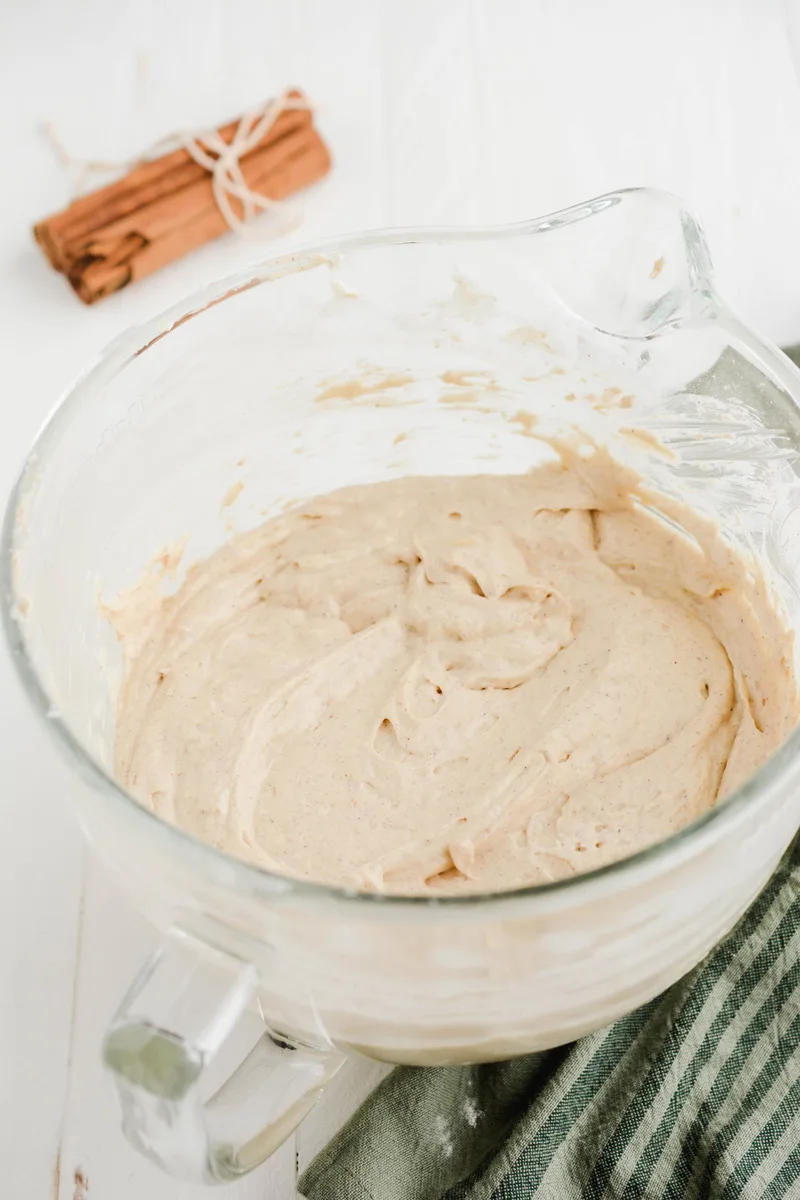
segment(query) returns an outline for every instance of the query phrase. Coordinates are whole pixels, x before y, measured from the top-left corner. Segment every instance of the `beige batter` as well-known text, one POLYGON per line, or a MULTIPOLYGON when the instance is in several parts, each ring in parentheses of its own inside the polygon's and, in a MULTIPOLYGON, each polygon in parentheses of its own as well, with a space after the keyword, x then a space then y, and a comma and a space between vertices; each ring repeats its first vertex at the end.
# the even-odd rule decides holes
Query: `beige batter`
POLYGON ((276 871, 331 884, 406 894, 493 891, 557 879, 613 861, 666 837, 719 802, 777 747, 798 717, 789 635, 748 566, 727 548, 710 524, 673 504, 668 514, 689 536, 644 507, 636 479, 600 450, 588 459, 563 451, 561 461, 524 477, 407 478, 334 492, 236 538, 191 571, 177 594, 152 608, 133 592, 116 614, 129 665, 119 707, 116 771, 132 792, 156 812, 215 845, 276 871))

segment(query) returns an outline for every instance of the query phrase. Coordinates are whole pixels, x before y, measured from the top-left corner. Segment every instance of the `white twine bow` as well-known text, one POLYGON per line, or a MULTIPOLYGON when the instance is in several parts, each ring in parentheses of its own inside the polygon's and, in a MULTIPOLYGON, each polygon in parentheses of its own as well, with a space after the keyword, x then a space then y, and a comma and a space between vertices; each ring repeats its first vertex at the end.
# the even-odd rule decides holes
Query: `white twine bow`
POLYGON ((305 97, 293 95, 287 90, 241 118, 230 143, 225 142, 216 130, 199 134, 178 134, 179 143, 199 165, 209 171, 215 200, 220 211, 229 227, 240 234, 248 234, 252 231, 244 226, 261 212, 283 208, 282 203, 252 190, 245 182, 240 160, 261 142, 283 111, 294 109, 304 110, 310 107, 305 97), (238 200, 242 208, 242 216, 236 215, 231 200, 238 200))
POLYGON ((285 203, 254 191, 246 184, 240 160, 259 145, 282 113, 288 110, 305 110, 311 107, 306 98, 286 90, 240 118, 231 142, 226 142, 217 130, 179 133, 160 139, 144 154, 134 159, 115 162, 77 159, 66 150, 51 122, 43 123, 42 128, 58 157, 73 174, 75 194, 80 194, 87 177, 97 172, 128 171, 174 149, 183 148, 197 164, 209 172, 215 201, 228 226, 242 236, 261 235, 248 224, 261 212, 286 209, 285 203), (232 201, 238 201, 242 210, 241 216, 234 211, 232 201))

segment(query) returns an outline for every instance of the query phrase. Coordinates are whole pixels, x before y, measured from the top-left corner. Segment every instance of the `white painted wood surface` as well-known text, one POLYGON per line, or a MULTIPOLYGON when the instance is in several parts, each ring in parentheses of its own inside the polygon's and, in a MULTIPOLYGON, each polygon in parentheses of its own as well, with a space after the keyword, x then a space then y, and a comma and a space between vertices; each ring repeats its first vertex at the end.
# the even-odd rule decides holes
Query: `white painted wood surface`
MULTIPOLYGON (((42 418, 80 368, 117 332, 205 282, 290 243, 387 223, 504 221, 526 218, 616 186, 644 183, 677 191, 702 215, 724 291, 746 317, 777 341, 800 341, 800 95, 790 59, 781 0, 604 0, 336 0, 139 0, 133 5, 97 0, 3 0, 0 4, 0 144, 4 156, 0 227, 0 483, 3 495, 42 418), (273 245, 228 237, 90 311, 75 300, 31 245, 29 224, 68 200, 69 181, 38 129, 51 121, 73 154, 96 158, 131 154, 171 129, 216 122, 290 83, 302 83, 316 102, 337 163, 332 178, 301 200, 302 227, 273 245)), ((135 1156, 121 1139, 114 1097, 97 1061, 103 1026, 154 937, 88 856, 62 800, 63 770, 25 706, 4 654, 0 662, 0 756, 4 781, 0 802, 0 1193, 15 1200, 198 1200, 202 1190, 172 1182, 135 1156)), ((384 1070, 361 1063, 346 1070, 295 1137, 256 1175, 221 1192, 231 1200, 292 1200, 297 1164, 305 1165, 384 1070)))

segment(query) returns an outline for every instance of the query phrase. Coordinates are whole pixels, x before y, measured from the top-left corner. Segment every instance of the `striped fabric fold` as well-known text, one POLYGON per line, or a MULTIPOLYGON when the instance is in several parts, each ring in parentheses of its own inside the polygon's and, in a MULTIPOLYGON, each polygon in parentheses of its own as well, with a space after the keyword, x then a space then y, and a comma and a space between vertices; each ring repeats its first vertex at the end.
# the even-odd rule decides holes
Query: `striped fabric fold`
POLYGON ((662 1200, 800 1200, 800 844, 798 840, 767 887, 731 933, 703 963, 662 996, 613 1025, 567 1047, 498 1064, 457 1068, 397 1068, 306 1171, 299 1186, 308 1200, 662 1200))

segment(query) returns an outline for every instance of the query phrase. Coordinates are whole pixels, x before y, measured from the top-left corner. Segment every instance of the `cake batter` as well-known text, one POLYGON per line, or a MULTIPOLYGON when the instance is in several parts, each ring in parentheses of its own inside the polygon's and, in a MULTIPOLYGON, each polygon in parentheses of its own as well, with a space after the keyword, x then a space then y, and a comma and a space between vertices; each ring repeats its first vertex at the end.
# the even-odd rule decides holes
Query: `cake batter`
POLYGON ((573 453, 526 476, 411 477, 332 492, 234 539, 192 570, 176 594, 150 607, 122 600, 118 621, 128 664, 118 711, 117 776, 144 805, 208 842, 276 872, 334 885, 410 895, 496 891, 555 880, 617 860, 670 835, 719 802, 778 747, 798 716, 789 632, 766 598, 764 584, 702 518, 683 512, 685 533, 645 506, 636 478, 601 450, 587 458, 573 453))

